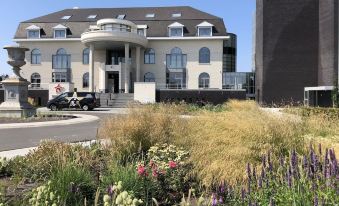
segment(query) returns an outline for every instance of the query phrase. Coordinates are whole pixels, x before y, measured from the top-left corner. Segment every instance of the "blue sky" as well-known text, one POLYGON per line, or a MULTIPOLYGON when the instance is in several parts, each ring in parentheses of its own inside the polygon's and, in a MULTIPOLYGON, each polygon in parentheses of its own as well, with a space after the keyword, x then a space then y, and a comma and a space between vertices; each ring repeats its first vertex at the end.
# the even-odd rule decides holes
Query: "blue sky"
MULTIPOLYGON (((19 23, 19 22, 40 16, 63 9, 77 7, 83 8, 100 7, 116 7, 165 6, 188 5, 223 18, 227 30, 238 35, 238 63, 237 67, 238 71, 250 71, 252 67, 252 41, 253 19, 253 15, 255 11, 255 0, 169 0, 111 0, 23 0, 19 1, 9 0, 2 0, 0 10, 1 33, 0 36, 0 47, 10 44, 13 44, 12 39, 19 23)), ((7 55, 4 49, 0 49, 0 73, 11 73, 11 69, 7 64, 7 55)))

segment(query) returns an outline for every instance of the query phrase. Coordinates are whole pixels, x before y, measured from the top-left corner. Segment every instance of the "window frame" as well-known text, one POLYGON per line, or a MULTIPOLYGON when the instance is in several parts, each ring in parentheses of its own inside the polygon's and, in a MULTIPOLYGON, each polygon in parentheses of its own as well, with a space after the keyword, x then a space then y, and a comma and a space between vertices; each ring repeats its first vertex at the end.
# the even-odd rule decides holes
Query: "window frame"
POLYGON ((90 51, 89 48, 85 48, 84 50, 83 48, 82 63, 85 65, 89 65, 89 55, 90 51))
POLYGON ((211 62, 211 53, 209 48, 207 47, 202 47, 199 51, 199 64, 210 64, 211 62), (204 55, 208 55, 208 57, 201 56, 204 54, 204 55), (204 50, 208 53, 201 53, 205 51, 204 50), (204 59, 205 58, 207 59, 204 59))
POLYGON ((198 78, 198 88, 201 89, 206 89, 210 88, 210 79, 211 79, 209 74, 206 72, 204 72, 200 74, 198 78), (204 77, 202 75, 208 75, 204 77), (208 84, 206 84, 206 81, 208 81, 208 84), (202 81, 202 85, 201 83, 202 81))
POLYGON ((82 87, 85 88, 89 88, 89 72, 87 72, 83 74, 82 79, 82 87))
POLYGON ((31 53, 31 64, 34 65, 41 65, 41 51, 38 49, 36 48, 32 50, 31 53), (36 51, 38 51, 38 53, 33 53, 36 51))
POLYGON ((67 37, 67 29, 54 29, 54 38, 57 39, 63 39, 67 37), (56 32, 59 31, 63 31, 64 32, 64 36, 63 37, 59 36, 61 37, 57 37, 56 32))
POLYGON ((184 27, 169 27, 169 37, 183 37, 183 32, 184 34, 183 28, 184 27), (181 31, 181 35, 179 35, 173 36, 172 33, 172 29, 180 29, 181 31))
POLYGON ((149 48, 145 50, 144 53, 144 64, 155 64, 155 50, 151 48, 149 48))
POLYGON ((198 36, 201 37, 208 37, 213 36, 213 30, 212 26, 199 26, 198 29, 198 36), (210 29, 210 34, 208 35, 201 35, 200 33, 200 29, 210 29))
POLYGON ((154 73, 150 72, 148 72, 144 74, 144 82, 156 82, 155 79, 156 79, 154 73), (149 75, 151 76, 146 76, 149 75))
POLYGON ((27 38, 30 39, 40 39, 41 37, 41 33, 40 29, 29 29, 31 30, 27 30, 27 38), (30 32, 37 32, 38 34, 38 36, 31 37, 30 34, 30 32))
POLYGON ((34 88, 40 88, 41 86, 41 75, 39 73, 35 72, 33 73, 32 73, 30 78, 31 82, 31 87, 34 88), (34 75, 34 80, 33 78, 34 75))

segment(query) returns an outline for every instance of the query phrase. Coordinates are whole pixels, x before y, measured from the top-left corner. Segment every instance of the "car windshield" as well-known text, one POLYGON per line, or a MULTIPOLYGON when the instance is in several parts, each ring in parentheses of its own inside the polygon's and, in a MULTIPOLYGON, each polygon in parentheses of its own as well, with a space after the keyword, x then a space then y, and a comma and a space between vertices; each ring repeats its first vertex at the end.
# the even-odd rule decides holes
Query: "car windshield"
POLYGON ((56 99, 63 98, 67 97, 67 93, 64 93, 62 94, 57 97, 56 98, 56 99))

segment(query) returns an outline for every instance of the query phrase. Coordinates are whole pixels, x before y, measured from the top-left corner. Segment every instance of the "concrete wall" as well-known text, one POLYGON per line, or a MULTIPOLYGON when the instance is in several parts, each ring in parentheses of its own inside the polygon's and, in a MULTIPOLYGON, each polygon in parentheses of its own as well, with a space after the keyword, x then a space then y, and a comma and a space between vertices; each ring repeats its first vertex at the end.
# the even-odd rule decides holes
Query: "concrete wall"
POLYGON ((245 100, 246 98, 246 91, 244 90, 236 90, 232 91, 228 90, 157 90, 156 96, 157 102, 177 102, 184 101, 188 103, 195 103, 199 104, 203 103, 204 104, 208 103, 213 104, 222 104, 231 99, 245 100))
POLYGON ((313 86, 317 85, 318 81, 319 25, 319 0, 257 0, 256 51, 256 78, 257 92, 259 96, 259 102, 265 104, 274 104, 297 102, 302 102, 304 87, 313 86))
POLYGON ((134 101, 136 101, 144 104, 147 103, 155 103, 156 99, 156 84, 153 82, 135 82, 134 85, 134 101))

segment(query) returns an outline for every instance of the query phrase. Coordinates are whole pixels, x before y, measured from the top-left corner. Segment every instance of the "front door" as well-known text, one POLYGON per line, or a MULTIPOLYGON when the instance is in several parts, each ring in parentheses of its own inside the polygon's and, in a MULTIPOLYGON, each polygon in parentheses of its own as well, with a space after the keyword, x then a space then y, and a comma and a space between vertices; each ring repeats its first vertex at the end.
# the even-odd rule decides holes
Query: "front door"
POLYGON ((108 79, 107 84, 108 88, 107 88, 110 93, 119 93, 119 72, 109 72, 108 75, 108 79))

